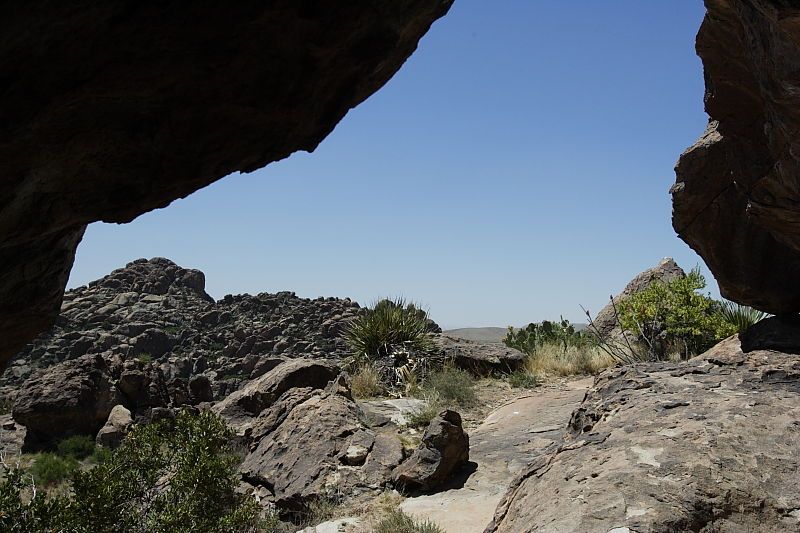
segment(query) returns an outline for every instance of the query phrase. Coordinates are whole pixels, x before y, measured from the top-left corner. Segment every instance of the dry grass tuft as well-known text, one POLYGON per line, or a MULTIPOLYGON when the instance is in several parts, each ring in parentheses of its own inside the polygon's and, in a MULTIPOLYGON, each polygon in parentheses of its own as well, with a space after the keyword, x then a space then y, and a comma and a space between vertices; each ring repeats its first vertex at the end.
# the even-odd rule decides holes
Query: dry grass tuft
POLYGON ((535 353, 526 357, 525 372, 537 377, 547 375, 562 377, 577 375, 593 375, 615 364, 614 359, 597 346, 578 347, 570 346, 565 349, 563 345, 545 344, 538 347, 535 353))
POLYGON ((370 364, 363 364, 352 377, 351 384, 351 388, 353 395, 357 398, 365 399, 379 397, 385 393, 379 372, 370 364))

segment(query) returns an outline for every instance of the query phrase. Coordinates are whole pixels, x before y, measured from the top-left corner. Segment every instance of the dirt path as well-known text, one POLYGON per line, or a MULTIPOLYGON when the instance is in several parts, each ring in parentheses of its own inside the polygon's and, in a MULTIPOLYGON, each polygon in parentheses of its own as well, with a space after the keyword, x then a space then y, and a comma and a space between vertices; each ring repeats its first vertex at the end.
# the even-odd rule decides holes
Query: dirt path
POLYGON ((404 511, 419 518, 432 520, 448 533, 480 533, 492 519, 495 509, 516 473, 526 465, 551 443, 560 437, 571 413, 582 400, 585 392, 592 385, 593 377, 550 386, 545 386, 517 397, 491 412, 478 427, 470 431, 470 453, 471 467, 446 490, 437 493, 406 499, 401 506, 404 511))

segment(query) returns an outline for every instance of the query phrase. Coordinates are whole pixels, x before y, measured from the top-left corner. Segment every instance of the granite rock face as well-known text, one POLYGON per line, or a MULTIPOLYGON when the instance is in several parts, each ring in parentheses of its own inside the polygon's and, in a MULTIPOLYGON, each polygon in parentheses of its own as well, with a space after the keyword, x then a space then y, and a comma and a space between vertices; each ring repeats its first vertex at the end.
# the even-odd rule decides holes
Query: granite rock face
POLYGON ((54 320, 83 229, 90 221, 128 222, 140 214, 165 205, 236 171, 250 172, 299 150, 313 151, 345 114, 385 84, 414 50, 433 22, 447 12, 452 0, 361 1, 327 4, 293 1, 145 5, 116 0, 100 3, 81 0, 68 3, 52 3, 40 9, 20 4, 5 4, 0 10, 0 76, 5 82, 0 120, 0 159, 3 163, 0 214, 0 366, 54 320))
POLYGON ((680 363, 657 363, 609 370, 600 375, 579 408, 573 413, 563 440, 554 451, 542 455, 521 472, 499 506, 487 532, 570 531, 603 532, 800 531, 800 497, 796 489, 800 481, 800 363, 797 356, 766 350, 751 344, 746 354, 735 335, 695 359, 680 363))
POLYGON ((697 36, 696 49, 703 62, 706 88, 705 107, 711 119, 706 132, 680 158, 676 166, 677 182, 672 188, 674 229, 704 260, 718 282, 723 296, 774 314, 800 312, 800 184, 800 83, 797 74, 800 57, 800 6, 795 2, 775 0, 705 0, 707 13, 697 36))

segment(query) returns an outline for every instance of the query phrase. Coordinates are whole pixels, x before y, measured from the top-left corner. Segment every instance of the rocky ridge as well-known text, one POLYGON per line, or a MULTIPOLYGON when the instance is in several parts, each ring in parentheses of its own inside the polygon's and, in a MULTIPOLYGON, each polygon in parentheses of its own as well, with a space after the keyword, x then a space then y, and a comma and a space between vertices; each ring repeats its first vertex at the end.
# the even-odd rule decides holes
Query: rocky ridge
POLYGON ((7 372, 0 376, 0 391, 8 396, 30 376, 57 363, 73 360, 87 354, 155 369, 168 381, 175 379, 187 380, 202 373, 214 382, 214 397, 219 398, 236 389, 243 382, 257 377, 275 366, 286 357, 339 358, 346 356, 346 347, 340 337, 342 326, 360 313, 360 305, 348 299, 329 298, 305 299, 290 293, 227 296, 216 302, 205 292, 205 276, 200 270, 182 268, 163 257, 149 260, 139 259, 86 286, 67 291, 56 324, 16 356, 7 372))

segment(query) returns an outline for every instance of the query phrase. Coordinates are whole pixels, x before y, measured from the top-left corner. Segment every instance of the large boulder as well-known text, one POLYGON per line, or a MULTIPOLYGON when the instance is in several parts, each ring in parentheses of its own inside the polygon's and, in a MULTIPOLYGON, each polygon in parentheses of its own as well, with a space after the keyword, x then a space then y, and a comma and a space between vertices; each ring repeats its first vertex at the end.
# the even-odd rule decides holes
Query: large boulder
POLYGON ((434 337, 434 343, 446 359, 458 367, 478 375, 489 375, 495 372, 512 372, 520 368, 525 360, 525 355, 518 350, 506 346, 500 343, 492 343, 462 339, 443 334, 434 337))
POLYGON ((707 12, 697 37, 696 50, 703 62, 706 87, 705 108, 711 119, 705 133, 681 155, 676 167, 676 182, 672 189, 674 229, 704 260, 718 282, 722 295, 730 299, 775 314, 800 311, 800 189, 800 94, 797 77, 797 65, 800 60, 800 8, 795 2, 772 0, 705 0, 707 12))
POLYGON ((281 364, 262 376, 252 381, 240 390, 234 392, 214 406, 213 411, 222 416, 233 429, 242 434, 250 429, 254 418, 278 400, 286 391, 296 388, 322 389, 339 374, 339 368, 334 363, 319 360, 295 359, 281 364))
POLYGON ((443 484, 469 460, 469 437, 462 427, 462 421, 460 416, 457 412, 450 410, 445 410, 432 420, 425 431, 421 442, 410 458, 395 469, 392 474, 393 481, 402 488, 414 491, 428 491, 443 484))
POLYGON ((107 365, 102 357, 88 355, 51 367, 46 371, 27 380, 17 395, 12 411, 14 420, 27 428, 29 437, 43 441, 47 441, 73 434, 95 435, 106 422, 113 407, 120 402, 120 395, 109 374, 107 365))
POLYGON ((259 415, 250 434, 251 449, 240 467, 243 479, 253 486, 266 488, 270 491, 269 499, 283 511, 302 512, 311 500, 348 496, 366 490, 379 491, 387 484, 392 469, 403 459, 402 444, 396 435, 376 432, 365 424, 363 415, 352 398, 346 373, 333 380, 325 389, 294 388, 287 391, 259 415))
POLYGON ((348 111, 384 85, 408 58, 432 23, 448 11, 452 0, 413 0, 322 3, 244 0, 231 3, 148 4, 113 0, 102 3, 84 1, 49 4, 45 10, 11 2, 0 7, 0 76, 4 83, 0 159, 3 163, 3 184, 0 205, 0 366, 55 319, 76 248, 86 225, 94 221, 127 222, 146 211, 162 207, 233 172, 250 172, 299 150, 313 151, 348 111))
POLYGON ((116 405, 111 411, 105 424, 96 435, 96 443, 99 445, 113 448, 119 446, 133 423, 131 413, 128 409, 121 405, 116 405))
POLYGON ((552 531, 623 532, 800 531, 800 495, 797 490, 800 468, 800 362, 796 356, 769 350, 754 343, 743 353, 739 339, 733 336, 695 359, 680 363, 656 363, 618 368, 602 373, 572 416, 562 442, 552 453, 539 456, 513 482, 487 532, 552 531))

